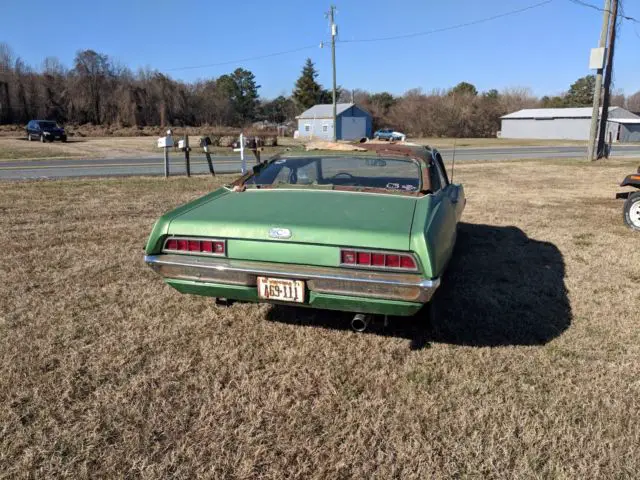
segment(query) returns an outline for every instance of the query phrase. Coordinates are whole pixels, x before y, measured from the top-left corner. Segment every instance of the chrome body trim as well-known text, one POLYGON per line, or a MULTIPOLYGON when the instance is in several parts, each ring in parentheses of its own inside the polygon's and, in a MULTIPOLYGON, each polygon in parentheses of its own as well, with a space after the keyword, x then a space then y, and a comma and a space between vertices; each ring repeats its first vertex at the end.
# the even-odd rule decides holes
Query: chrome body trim
POLYGON ((256 287, 258 276, 305 280, 310 291, 330 294, 424 303, 428 302, 440 284, 440 279, 426 279, 413 272, 385 272, 326 267, 274 263, 216 258, 193 255, 183 255, 164 254, 144 256, 144 261, 164 278, 256 287))

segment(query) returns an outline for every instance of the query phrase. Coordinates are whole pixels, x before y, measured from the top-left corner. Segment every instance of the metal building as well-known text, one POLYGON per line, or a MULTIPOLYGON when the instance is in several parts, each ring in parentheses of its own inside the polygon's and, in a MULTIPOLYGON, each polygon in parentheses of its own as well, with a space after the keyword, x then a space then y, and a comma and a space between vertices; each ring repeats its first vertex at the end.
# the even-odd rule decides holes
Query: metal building
POLYGON ((613 142, 627 143, 630 142, 640 142, 640 118, 616 118, 608 120, 608 131, 611 132, 613 142))
MULTIPOLYGON (((579 108, 555 108, 525 109, 501 117, 501 138, 524 139, 551 139, 588 140, 589 136, 592 113, 592 107, 581 107, 579 108)), ((606 137, 607 141, 620 142, 638 141, 640 133, 640 117, 631 112, 620 107, 609 107, 606 137)))
MULTIPOLYGON (((337 124, 336 139, 348 140, 359 139, 363 137, 370 137, 372 132, 372 118, 370 114, 353 103, 337 103, 337 124)), ((298 136, 301 138, 316 138, 326 140, 332 140, 333 136, 333 109, 332 104, 319 104, 312 107, 296 117, 298 121, 298 136)))

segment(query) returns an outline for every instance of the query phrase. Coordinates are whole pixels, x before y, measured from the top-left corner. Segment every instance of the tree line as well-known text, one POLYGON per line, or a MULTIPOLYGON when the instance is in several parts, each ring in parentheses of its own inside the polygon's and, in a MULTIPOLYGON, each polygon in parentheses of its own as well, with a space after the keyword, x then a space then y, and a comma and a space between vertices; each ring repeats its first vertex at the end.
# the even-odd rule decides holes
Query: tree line
MULTIPOLYGON (((199 126, 244 127, 258 121, 273 125, 292 121, 296 115, 317 103, 330 103, 333 95, 317 81, 318 73, 311 59, 307 59, 290 95, 269 99, 261 98, 256 78, 251 71, 241 68, 219 77, 189 83, 178 81, 156 70, 142 69, 135 72, 106 55, 92 50, 78 51, 71 67, 64 66, 57 58, 47 57, 40 68, 33 68, 14 55, 8 45, 0 43, 0 124, 24 124, 33 118, 57 120, 62 123, 129 126, 199 126)), ((420 89, 412 89, 399 96, 386 92, 338 89, 338 102, 354 101, 372 114, 375 127, 391 127, 411 135, 465 137, 493 137, 500 128, 500 116, 522 108, 584 106, 591 105, 595 81, 592 75, 579 79, 562 95, 538 98, 525 88, 517 88, 479 92, 472 83, 462 82, 450 89, 425 92, 420 89)), ((640 91, 628 97, 621 94, 612 95, 612 105, 623 106, 633 111, 640 111, 640 91)))

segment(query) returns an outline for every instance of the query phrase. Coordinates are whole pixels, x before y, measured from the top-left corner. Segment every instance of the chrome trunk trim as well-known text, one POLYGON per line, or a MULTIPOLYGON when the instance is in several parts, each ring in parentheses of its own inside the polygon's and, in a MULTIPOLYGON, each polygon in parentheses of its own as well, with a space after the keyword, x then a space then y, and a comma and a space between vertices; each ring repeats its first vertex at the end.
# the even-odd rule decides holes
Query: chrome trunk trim
POLYGON ((145 262, 164 278, 189 280, 201 282, 248 286, 257 286, 256 276, 297 279, 306 281, 308 289, 314 292, 331 294, 425 303, 429 300, 440 284, 440 279, 426 279, 415 273, 404 273, 369 271, 329 267, 323 267, 238 260, 197 256, 164 254, 144 256, 145 262))

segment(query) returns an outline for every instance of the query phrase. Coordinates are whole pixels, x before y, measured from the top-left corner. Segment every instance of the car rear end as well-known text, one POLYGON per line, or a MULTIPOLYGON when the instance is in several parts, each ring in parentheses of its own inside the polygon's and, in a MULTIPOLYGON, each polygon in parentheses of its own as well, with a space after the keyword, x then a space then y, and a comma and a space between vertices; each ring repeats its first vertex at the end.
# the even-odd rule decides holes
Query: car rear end
POLYGON ((411 229, 417 198, 413 196, 329 191, 251 190, 236 192, 224 188, 166 215, 158 221, 147 246, 145 261, 173 287, 181 292, 242 301, 284 303, 318 308, 391 315, 413 315, 430 299, 440 282, 430 276, 429 267, 410 249, 411 229))

